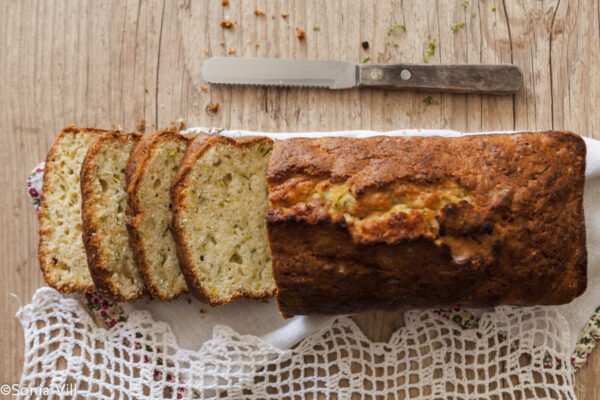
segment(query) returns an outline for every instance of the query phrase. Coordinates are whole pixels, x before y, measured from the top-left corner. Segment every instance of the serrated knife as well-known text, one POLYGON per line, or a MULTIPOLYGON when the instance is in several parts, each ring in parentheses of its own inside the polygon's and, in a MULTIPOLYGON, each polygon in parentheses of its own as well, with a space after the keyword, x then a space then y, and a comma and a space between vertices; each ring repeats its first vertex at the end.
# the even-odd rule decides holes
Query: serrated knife
POLYGON ((228 84, 278 86, 319 87, 333 89, 347 89, 357 87, 375 87, 442 92, 512 94, 521 88, 523 81, 523 74, 519 67, 509 64, 443 64, 439 65, 419 64, 355 64, 339 61, 298 59, 258 58, 214 57, 205 61, 203 65, 203 79, 212 84, 228 84))

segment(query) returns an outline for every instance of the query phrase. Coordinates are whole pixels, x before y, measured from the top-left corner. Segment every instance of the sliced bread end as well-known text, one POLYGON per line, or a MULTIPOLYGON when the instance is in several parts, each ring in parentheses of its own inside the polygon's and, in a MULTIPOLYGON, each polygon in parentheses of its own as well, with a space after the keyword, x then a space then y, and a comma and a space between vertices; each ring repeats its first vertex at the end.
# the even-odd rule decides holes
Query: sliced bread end
POLYGON ((91 128, 81 128, 67 127, 60 132, 54 141, 47 155, 45 166, 39 214, 39 240, 38 255, 40 266, 47 284, 61 292, 93 291, 94 287, 88 268, 82 237, 80 178, 80 169, 87 151, 93 140, 105 131, 91 128))

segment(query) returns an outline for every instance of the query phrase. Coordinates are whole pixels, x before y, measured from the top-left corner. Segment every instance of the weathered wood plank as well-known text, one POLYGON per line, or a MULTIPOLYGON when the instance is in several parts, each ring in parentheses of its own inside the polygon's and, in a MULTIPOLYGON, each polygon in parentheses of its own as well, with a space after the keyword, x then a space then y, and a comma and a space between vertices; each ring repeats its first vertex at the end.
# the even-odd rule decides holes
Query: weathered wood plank
MULTIPOLYGON (((600 70, 594 61, 600 50, 600 13, 598 0, 549 1, 499 0, 461 1, 410 0, 356 1, 231 0, 227 8, 218 0, 144 1, 0 1, 0 136, 4 141, 0 151, 4 172, 0 178, 3 189, 0 240, 3 255, 0 310, 4 322, 0 328, 0 349, 3 353, 0 369, 0 382, 18 382, 22 360, 22 332, 13 316, 19 305, 7 293, 16 293, 25 303, 43 283, 36 258, 37 224, 22 186, 29 169, 43 157, 56 133, 67 124, 135 128, 142 117, 149 129, 164 127, 181 118, 186 124, 277 131, 356 129, 444 128, 468 131, 520 129, 568 129, 600 139, 600 70), (493 96, 402 92, 373 89, 340 91, 266 88, 202 87, 201 64, 211 55, 245 56, 335 59, 358 63, 369 55, 372 63, 421 63, 431 40, 435 39, 436 48, 428 63, 515 63, 525 71, 525 85, 515 96, 493 96), (220 22, 227 18, 238 21, 231 30, 220 28, 220 22), (305 28, 306 37, 302 42, 297 39, 295 27, 305 28), (218 113, 206 112, 207 104, 220 103, 218 113), (428 106, 422 100, 429 95, 440 104, 428 106), (397 28, 388 36, 388 29, 398 23, 407 29, 397 28), (264 16, 253 15, 256 8, 266 11, 264 16), (361 48, 362 41, 369 41, 369 50, 361 48), (454 31, 450 27, 465 22, 454 31)), ((401 313, 379 312, 357 315, 356 322, 371 339, 386 340, 402 323, 401 313)), ((596 350, 588 365, 577 376, 579 399, 600 398, 600 358, 596 350)))

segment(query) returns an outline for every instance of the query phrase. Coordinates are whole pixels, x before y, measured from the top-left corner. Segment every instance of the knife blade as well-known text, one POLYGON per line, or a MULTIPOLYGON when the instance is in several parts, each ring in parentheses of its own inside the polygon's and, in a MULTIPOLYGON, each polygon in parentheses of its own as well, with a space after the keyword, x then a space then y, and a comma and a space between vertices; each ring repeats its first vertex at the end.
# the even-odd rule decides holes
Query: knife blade
POLYGON ((511 64, 442 64, 438 65, 420 64, 355 64, 339 61, 299 59, 257 58, 213 57, 203 63, 203 79, 212 84, 233 84, 244 85, 317 87, 333 89, 347 89, 355 87, 373 87, 442 92, 512 94, 521 88, 523 81, 523 73, 519 67, 511 64))

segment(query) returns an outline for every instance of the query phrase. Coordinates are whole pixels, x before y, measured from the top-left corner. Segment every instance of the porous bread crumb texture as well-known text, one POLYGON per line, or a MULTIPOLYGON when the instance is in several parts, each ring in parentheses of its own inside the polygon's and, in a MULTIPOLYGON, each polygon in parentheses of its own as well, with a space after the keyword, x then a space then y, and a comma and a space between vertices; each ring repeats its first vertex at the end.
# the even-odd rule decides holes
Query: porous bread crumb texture
POLYGON ((89 264, 94 282, 98 288, 120 301, 133 301, 143 294, 145 287, 140 273, 134 261, 133 254, 129 244, 126 226, 127 218, 125 211, 127 206, 126 195, 125 169, 131 152, 140 135, 110 132, 96 139, 90 148, 84 164, 85 173, 82 177, 84 180, 84 228, 90 232, 83 233, 88 257, 89 264))
POLYGON ((176 252, 176 245, 170 230, 172 211, 172 205, 170 193, 170 186, 186 151, 188 143, 185 139, 176 137, 178 133, 170 133, 161 136, 148 150, 147 163, 142 162, 143 170, 132 196, 139 212, 131 218, 132 227, 137 233, 140 242, 132 245, 138 246, 138 252, 142 252, 143 261, 138 259, 139 266, 142 271, 147 286, 153 296, 165 300, 171 300, 177 297, 187 290, 187 286, 181 270, 176 252))
POLYGON ((256 298, 272 296, 275 291, 266 228, 266 218, 268 189, 266 179, 266 172, 272 145, 270 141, 261 140, 240 146, 230 141, 218 141, 208 147, 195 162, 185 181, 181 182, 184 188, 179 197, 181 204, 176 204, 176 224, 181 230, 182 239, 188 251, 188 266, 205 296, 214 305, 227 303, 239 297, 256 298))
POLYGON ((80 186, 80 169, 87 150, 94 137, 98 135, 98 130, 67 128, 59 134, 52 147, 46 161, 41 206, 38 216, 40 225, 39 236, 39 261, 46 281, 49 285, 62 292, 85 291, 93 289, 93 283, 87 267, 87 261, 82 239, 81 201, 80 186))

